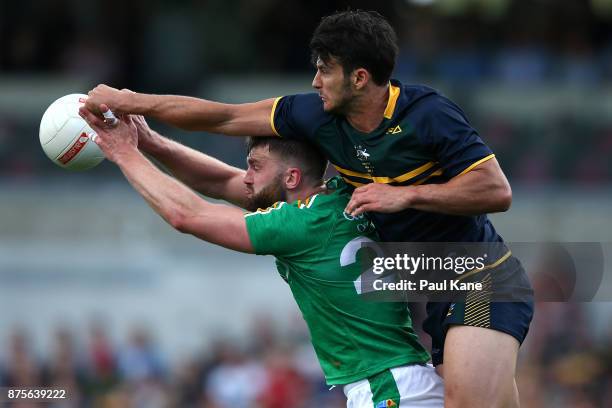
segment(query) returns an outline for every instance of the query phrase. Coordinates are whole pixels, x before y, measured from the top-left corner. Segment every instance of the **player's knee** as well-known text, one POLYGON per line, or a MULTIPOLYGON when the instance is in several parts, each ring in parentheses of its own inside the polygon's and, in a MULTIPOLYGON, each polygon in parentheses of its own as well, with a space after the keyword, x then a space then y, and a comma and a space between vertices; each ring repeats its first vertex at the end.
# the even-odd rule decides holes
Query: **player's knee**
POLYGON ((445 408, 466 408, 468 407, 473 408, 479 406, 478 404, 482 402, 479 390, 475 389, 467 384, 462 384, 459 382, 446 380, 445 383, 445 408))

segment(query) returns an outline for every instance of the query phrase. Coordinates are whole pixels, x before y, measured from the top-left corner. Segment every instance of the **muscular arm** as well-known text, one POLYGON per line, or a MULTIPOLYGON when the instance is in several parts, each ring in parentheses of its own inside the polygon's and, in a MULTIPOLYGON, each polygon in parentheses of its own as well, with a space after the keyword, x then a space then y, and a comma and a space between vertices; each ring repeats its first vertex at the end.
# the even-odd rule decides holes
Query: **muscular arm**
POLYGON ((139 152, 135 150, 130 153, 122 155, 117 164, 129 182, 134 188, 159 215, 178 231, 190 234, 209 242, 242 252, 254 253, 247 230, 242 210, 230 206, 208 203, 188 188, 159 170, 139 152))
POLYGON ((356 189, 347 207, 347 212, 354 215, 369 211, 391 213, 410 208, 431 212, 435 212, 456 215, 474 215, 506 211, 510 207, 512 199, 511 188, 496 159, 492 158, 480 164, 466 174, 460 175, 443 184, 433 184, 414 186, 390 186, 383 184, 373 183, 356 189))
MULTIPOLYGON (((243 181, 245 171, 229 165, 188 147, 164 137, 150 128, 143 116, 129 116, 136 126, 138 137, 138 148, 142 151, 149 154, 164 165, 173 175, 191 188, 211 198, 222 199, 244 208, 247 200, 245 187, 243 181)), ((92 124, 101 128, 105 127, 104 121, 93 115, 88 115, 87 120, 92 124)))
POLYGON ((169 95, 158 95, 138 93, 127 90, 119 90, 103 85, 99 85, 89 93, 86 105, 87 109, 93 112, 97 112, 101 104, 107 105, 111 110, 123 113, 141 114, 185 130, 197 130, 234 136, 275 136, 269 121, 275 99, 268 99, 253 103, 235 104, 225 104, 187 96, 169 95))
POLYGON ((211 198, 222 199, 244 208, 247 200, 245 186, 243 182, 245 171, 227 164, 221 161, 176 142, 162 136, 149 128, 143 117, 133 117, 138 130, 139 140, 138 145, 139 149, 152 156, 161 163, 178 179, 193 189, 211 198))
POLYGON ((138 138, 136 126, 130 116, 126 115, 115 128, 110 129, 99 126, 94 114, 81 107, 79 112, 97 134, 95 141, 108 159, 116 164, 133 187, 160 216, 176 229, 182 232, 191 234, 209 242, 239 251, 253 253, 253 248, 247 230, 242 210, 234 207, 209 203, 200 197, 187 187, 155 167, 137 148, 138 138))
POLYGON ((510 207, 512 200, 512 192, 508 182, 496 159, 492 158, 476 167, 467 173, 456 177, 443 184, 432 184, 415 186, 406 191, 406 201, 409 207, 425 211, 436 212, 457 215, 474 215, 507 211, 510 207))

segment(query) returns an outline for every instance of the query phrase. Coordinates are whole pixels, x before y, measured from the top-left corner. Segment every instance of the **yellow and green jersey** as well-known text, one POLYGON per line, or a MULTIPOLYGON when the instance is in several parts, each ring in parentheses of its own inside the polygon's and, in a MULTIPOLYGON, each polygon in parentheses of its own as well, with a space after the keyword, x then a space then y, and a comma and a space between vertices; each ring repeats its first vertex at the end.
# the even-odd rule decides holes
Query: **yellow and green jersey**
MULTIPOLYGON (((461 109, 451 101, 434 90, 425 86, 404 85, 392 79, 389 86, 389 95, 384 117, 379 126, 371 132, 365 133, 355 130, 343 115, 335 115, 324 111, 321 99, 316 93, 283 96, 276 99, 271 117, 272 130, 279 136, 309 141, 319 147, 345 181, 353 187, 375 182, 399 186, 410 186, 434 183, 444 183, 455 177, 470 171, 479 164, 495 156, 469 123, 461 109)), ((486 215, 468 216, 459 216, 408 209, 394 214, 374 213, 370 215, 383 241, 408 242, 494 242, 501 240, 486 215)))
POLYGON ((350 198, 350 190, 341 178, 337 177, 327 181, 327 192, 314 195, 305 200, 292 203, 280 202, 267 209, 245 214, 246 224, 251 241, 256 253, 262 255, 274 255, 279 273, 288 284, 310 331, 312 342, 328 384, 346 384, 370 377, 386 369, 412 363, 423 363, 429 360, 429 355, 420 343, 413 329, 407 304, 399 302, 389 303, 366 301, 359 295, 360 287, 358 283, 366 250, 361 250, 361 243, 365 241, 376 241, 378 237, 370 220, 363 216, 351 217, 344 210, 350 198))

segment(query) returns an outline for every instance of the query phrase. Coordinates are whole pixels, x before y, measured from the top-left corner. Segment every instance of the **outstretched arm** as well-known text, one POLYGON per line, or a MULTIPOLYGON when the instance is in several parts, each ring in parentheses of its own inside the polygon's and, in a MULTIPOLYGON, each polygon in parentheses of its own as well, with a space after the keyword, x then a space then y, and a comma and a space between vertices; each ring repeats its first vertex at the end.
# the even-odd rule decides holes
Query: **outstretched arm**
POLYGON ((234 136, 275 136, 270 121, 274 99, 268 99, 253 103, 235 104, 225 104, 187 96, 142 94, 126 90, 120 90, 104 85, 99 85, 89 92, 86 104, 87 109, 93 112, 98 112, 101 104, 105 105, 115 112, 122 113, 140 114, 186 130, 197 130, 234 136))
POLYGON ((180 182, 165 174, 154 166, 137 148, 137 129, 130 116, 125 115, 116 127, 111 129, 98 126, 94 114, 83 108, 79 111, 97 134, 95 141, 108 159, 118 165, 128 181, 134 188, 161 217, 177 230, 194 235, 206 241, 239 251, 252 253, 253 249, 247 230, 242 210, 230 206, 208 203, 180 182))
POLYGON ((385 184, 373 183, 357 188, 347 206, 347 212, 354 215, 369 211, 391 213, 410 208, 431 212, 435 212, 456 215, 474 215, 506 211, 510 207, 512 199, 512 192, 508 182, 496 159, 492 158, 477 166, 465 174, 457 176, 445 183, 414 186, 390 186, 385 184))
MULTIPOLYGON (((138 149, 152 156, 161 163, 179 180, 202 194, 212 198, 225 200, 238 206, 244 208, 247 201, 245 187, 243 181, 245 171, 229 165, 209 156, 164 137, 150 128, 143 116, 134 115, 130 116, 136 126, 138 137, 138 149)), ((106 126, 102 119, 94 116, 88 119, 102 129, 106 126)))

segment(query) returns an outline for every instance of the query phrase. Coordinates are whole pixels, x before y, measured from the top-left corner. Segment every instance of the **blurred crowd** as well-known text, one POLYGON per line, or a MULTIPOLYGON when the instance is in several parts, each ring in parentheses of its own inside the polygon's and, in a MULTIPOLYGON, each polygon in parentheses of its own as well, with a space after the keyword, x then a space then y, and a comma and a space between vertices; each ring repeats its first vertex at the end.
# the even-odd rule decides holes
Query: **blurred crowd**
POLYGON ((98 80, 156 90, 193 90, 194 84, 210 73, 311 72, 308 40, 321 17, 346 7, 377 10, 389 19, 398 33, 401 49, 397 77, 435 77, 464 83, 492 79, 504 82, 534 83, 554 79, 586 84, 612 81, 612 4, 606 0, 525 1, 517 0, 396 0, 377 2, 365 0, 296 1, 268 0, 247 1, 243 0, 120 1, 116 0, 82 2, 74 0, 35 1, 26 0, 19 2, 2 2, 0 16, 0 71, 81 74, 88 73, 98 80))
MULTIPOLYGON (((590 104, 581 109, 570 103, 551 116, 532 115, 532 119, 518 118, 510 114, 491 115, 479 110, 474 87, 486 84, 527 91, 533 88, 544 93, 549 89, 569 88, 578 90, 585 97, 593 93, 593 104, 606 96, 599 93, 612 83, 612 2, 607 0, 524 1, 514 0, 396 0, 381 2, 361 0, 305 1, 258 0, 104 1, 83 2, 76 0, 35 1, 0 2, 0 78, 47 77, 82 77, 93 86, 101 82, 148 92, 166 92, 205 96, 207 88, 217 75, 275 75, 312 74, 308 45, 309 37, 322 16, 347 7, 378 10, 388 18, 397 30, 401 49, 395 76, 406 82, 423 82, 437 86, 462 106, 475 126, 494 150, 511 180, 539 185, 548 183, 605 184, 612 180, 612 167, 608 158, 612 150, 612 121, 608 115, 594 116, 590 104)), ((36 138, 39 115, 44 108, 27 118, 3 113, 0 105, 0 176, 44 177, 52 165, 40 152, 36 138)), ((243 153, 227 148, 223 159, 235 163, 243 163, 243 153)), ((202 137, 194 147, 205 149, 215 144, 202 137)), ((170 136, 182 138, 174 131, 168 130, 170 136)), ((520 108, 522 100, 513 103, 520 108)))
MULTIPOLYGON (((246 339, 219 339, 201 352, 174 362, 156 347, 154 326, 150 330, 134 327, 122 342, 112 340, 102 325, 93 324, 88 333, 77 332, 65 327, 59 327, 53 335, 50 349, 40 353, 35 352, 29 333, 16 328, 3 348, 0 361, 0 387, 54 387, 68 390, 68 399, 54 403, 52 407, 149 408, 163 407, 254 408, 339 408, 345 406, 345 400, 340 388, 329 389, 324 382, 306 333, 282 337, 268 321, 261 319, 246 339)), ((524 408, 592 408, 612 406, 612 329, 601 339, 594 334, 585 309, 578 304, 556 303, 538 303, 530 333, 521 351, 518 368, 518 382, 524 408)), ((420 306, 414 305, 415 327, 420 327, 423 312, 420 306)), ((10 404, 13 408, 37 407, 37 403, 23 401, 10 404)), ((426 344, 429 337, 420 332, 421 337, 426 344)))
MULTIPOLYGON (((307 336, 280 339, 269 324, 262 319, 247 339, 219 339, 199 353, 173 361, 157 347, 153 330, 137 327, 132 328, 124 341, 114 342, 100 324, 93 325, 87 333, 77 333, 63 326, 49 335, 52 340, 50 349, 36 354, 29 335, 21 329, 16 329, 5 346, 0 365, 0 387, 26 388, 31 387, 49 387, 67 390, 67 400, 54 402, 53 407, 139 408, 192 407, 226 408, 343 407, 344 397, 339 388, 331 390, 326 386, 307 336)), ((9 407, 22 408, 40 406, 33 402, 13 402, 9 407)))

